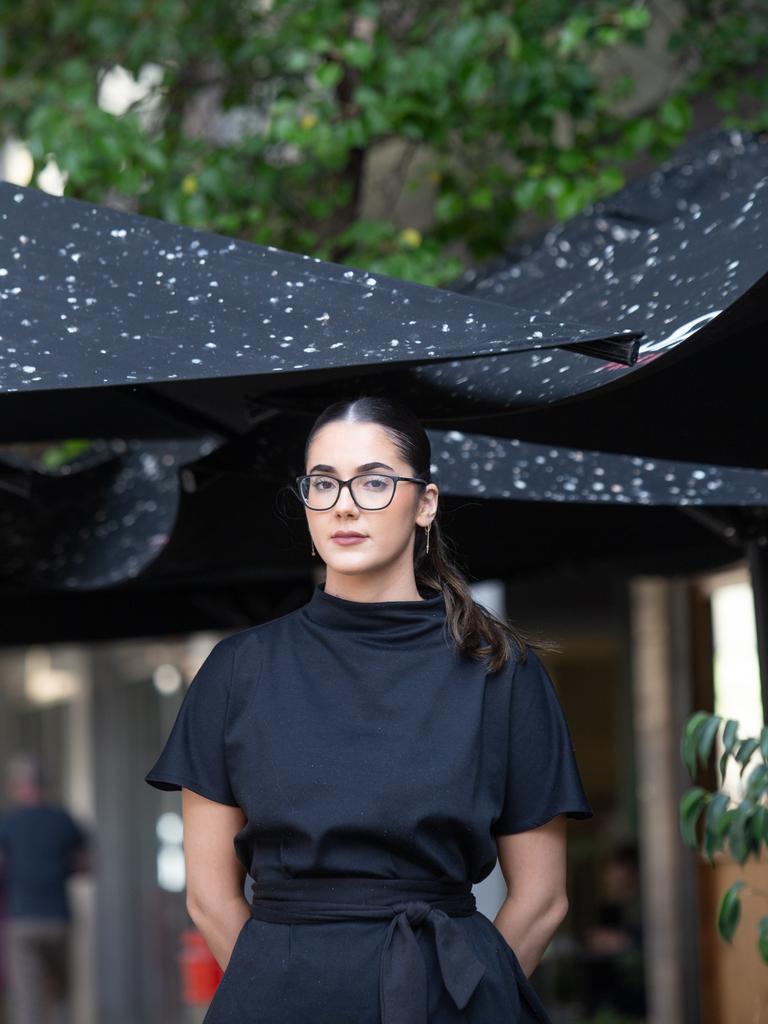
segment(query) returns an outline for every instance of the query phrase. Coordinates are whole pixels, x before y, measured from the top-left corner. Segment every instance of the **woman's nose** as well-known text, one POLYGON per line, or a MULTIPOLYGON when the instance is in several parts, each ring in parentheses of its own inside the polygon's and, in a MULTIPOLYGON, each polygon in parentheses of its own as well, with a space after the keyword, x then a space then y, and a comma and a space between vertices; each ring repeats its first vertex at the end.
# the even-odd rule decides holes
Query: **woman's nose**
POLYGON ((355 510, 357 507, 352 496, 350 486, 348 483, 340 487, 340 492, 337 501, 337 507, 341 506, 345 509, 350 509, 355 510))

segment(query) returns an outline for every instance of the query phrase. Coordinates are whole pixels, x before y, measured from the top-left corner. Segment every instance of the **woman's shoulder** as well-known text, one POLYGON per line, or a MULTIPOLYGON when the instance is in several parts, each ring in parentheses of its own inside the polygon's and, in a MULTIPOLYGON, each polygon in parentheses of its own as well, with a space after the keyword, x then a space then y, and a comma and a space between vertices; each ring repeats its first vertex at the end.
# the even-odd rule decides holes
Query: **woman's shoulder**
POLYGON ((274 617, 231 632, 221 640, 238 647, 251 643, 257 644, 281 638, 283 634, 293 631, 298 625, 301 606, 274 617))
POLYGON ((506 638, 507 658, 502 668, 503 674, 510 678, 519 673, 521 674, 532 669, 538 669, 542 665, 534 648, 527 642, 508 632, 506 638))
POLYGON ((510 636, 509 641, 509 658, 501 673, 507 680, 513 696, 518 699, 524 699, 533 692, 545 690, 551 685, 551 677, 544 662, 535 648, 526 642, 522 642, 510 636))

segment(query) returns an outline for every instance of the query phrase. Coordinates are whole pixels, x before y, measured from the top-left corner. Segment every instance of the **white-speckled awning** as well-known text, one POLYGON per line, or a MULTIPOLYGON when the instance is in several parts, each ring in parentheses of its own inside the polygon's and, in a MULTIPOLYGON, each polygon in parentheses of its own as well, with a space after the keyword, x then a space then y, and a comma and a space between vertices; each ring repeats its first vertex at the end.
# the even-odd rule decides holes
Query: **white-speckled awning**
POLYGON ((421 413, 433 426, 454 425, 462 429, 555 444, 686 460, 768 468, 768 407, 764 396, 768 373, 768 137, 715 129, 696 137, 659 168, 518 247, 508 257, 466 274, 452 285, 466 294, 514 306, 522 300, 554 316, 564 310, 586 322, 639 327, 645 331, 635 365, 598 363, 578 353, 555 350, 533 353, 514 361, 494 356, 465 362, 415 368, 399 386, 403 400, 419 395, 421 413))
MULTIPOLYGON (((61 470, 41 472, 17 456, 0 455, 0 590, 28 595, 37 607, 58 592, 97 597, 98 605, 84 606, 94 626, 75 623, 64 605, 60 617, 44 622, 30 606, 28 624, 12 619, 13 628, 38 640, 105 634, 107 609, 122 607, 130 622, 114 619, 115 635, 141 634, 193 626, 196 605, 214 600, 234 611, 252 595, 301 582, 307 570, 305 518, 297 500, 291 500, 289 468, 275 442, 278 422, 265 426, 265 444, 253 446, 247 465, 216 467, 216 440, 99 441, 61 470), (191 494, 182 486, 183 470, 212 461, 202 489, 191 494), (162 594, 174 593, 174 600, 162 603, 162 594)), ((712 568, 735 558, 733 543, 698 522, 714 512, 737 528, 768 506, 768 472, 567 449, 453 431, 430 430, 433 480, 439 485, 442 522, 475 577, 505 577, 564 563, 585 568, 597 560, 649 572, 690 571, 712 568)))
POLYGON ((529 352, 577 344, 588 345, 594 362, 620 357, 631 363, 642 333, 625 324, 617 329, 575 323, 564 311, 553 317, 523 303, 516 308, 280 250, 5 183, 0 184, 0 395, 21 392, 191 381, 233 377, 266 378, 272 388, 275 379, 318 370, 367 369, 487 354, 529 352))

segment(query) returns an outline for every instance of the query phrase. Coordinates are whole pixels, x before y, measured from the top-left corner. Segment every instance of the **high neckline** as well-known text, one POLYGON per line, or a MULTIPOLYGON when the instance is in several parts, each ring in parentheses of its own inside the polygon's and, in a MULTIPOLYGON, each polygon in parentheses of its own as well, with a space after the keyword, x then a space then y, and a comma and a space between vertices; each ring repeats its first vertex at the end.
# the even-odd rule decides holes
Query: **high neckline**
POLYGON ((323 582, 316 584, 310 600, 304 605, 304 612, 313 623, 335 629, 362 632, 381 632, 403 633, 414 629, 418 631, 434 626, 442 626, 445 620, 445 603, 442 591, 419 589, 423 596, 422 600, 356 601, 328 594, 323 582))

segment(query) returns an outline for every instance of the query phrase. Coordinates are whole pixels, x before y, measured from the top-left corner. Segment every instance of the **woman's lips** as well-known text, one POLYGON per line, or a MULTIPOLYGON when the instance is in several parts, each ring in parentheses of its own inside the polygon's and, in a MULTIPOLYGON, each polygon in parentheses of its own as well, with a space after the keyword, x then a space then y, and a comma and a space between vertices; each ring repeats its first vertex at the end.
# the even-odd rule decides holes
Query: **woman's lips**
POLYGON ((345 546, 353 545, 364 541, 368 537, 355 535, 351 536, 338 535, 334 535, 331 539, 338 544, 345 546))

